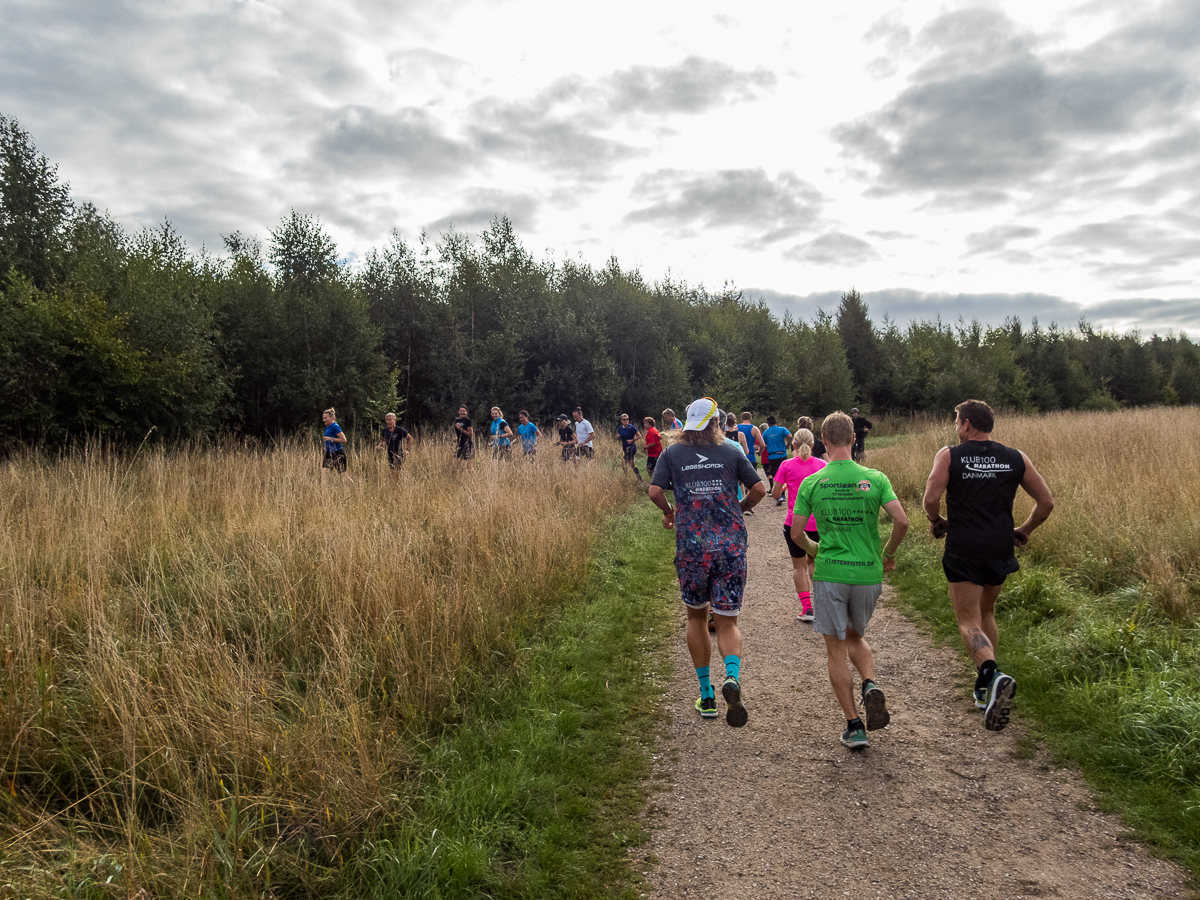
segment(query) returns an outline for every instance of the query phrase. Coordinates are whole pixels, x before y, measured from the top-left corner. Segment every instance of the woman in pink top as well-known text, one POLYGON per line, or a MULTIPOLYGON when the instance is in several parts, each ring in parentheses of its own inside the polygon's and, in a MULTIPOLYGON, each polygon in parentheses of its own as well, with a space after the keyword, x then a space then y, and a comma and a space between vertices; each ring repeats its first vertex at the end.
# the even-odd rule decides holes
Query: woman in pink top
MULTIPOLYGON (((776 474, 772 495, 778 500, 787 488, 787 515, 784 525, 784 536, 792 562, 794 584, 801 607, 798 617, 803 622, 813 622, 811 594, 812 588, 812 567, 814 560, 798 545, 791 538, 790 532, 797 490, 803 480, 827 465, 824 460, 812 456, 814 437, 810 430, 801 428, 793 437, 794 456, 781 464, 776 474)), ((810 516, 805 526, 805 532, 814 542, 818 541, 817 525, 814 517, 810 516)))

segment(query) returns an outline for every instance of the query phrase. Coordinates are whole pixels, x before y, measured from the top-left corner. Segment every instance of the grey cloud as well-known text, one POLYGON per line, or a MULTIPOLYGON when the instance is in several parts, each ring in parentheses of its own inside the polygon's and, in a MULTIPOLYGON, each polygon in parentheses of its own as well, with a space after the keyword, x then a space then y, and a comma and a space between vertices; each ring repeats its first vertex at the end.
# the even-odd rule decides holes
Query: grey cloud
POLYGON ((312 156, 323 165, 355 174, 393 174, 399 172, 418 177, 447 175, 460 172, 472 159, 471 146, 446 136, 440 122, 425 110, 409 108, 392 113, 383 113, 367 107, 345 107, 333 115, 324 127, 324 132, 312 145, 312 156))
MULTIPOLYGON (((1016 317, 1028 328, 1036 318, 1042 328, 1054 323, 1066 328, 1075 327, 1082 318, 1099 327, 1119 330, 1138 329, 1144 334, 1188 331, 1193 334, 1200 334, 1200 298, 1168 299, 1114 299, 1086 306, 1052 295, 1033 293, 1006 294, 1002 293, 929 293, 906 289, 887 289, 861 292, 876 326, 881 326, 885 317, 902 327, 913 321, 931 321, 939 318, 944 322, 976 319, 988 325, 1001 326, 1008 317, 1016 317)), ((811 319, 820 308, 830 313, 837 309, 842 291, 826 291, 799 295, 767 289, 749 288, 744 292, 751 298, 761 297, 775 316, 782 318, 787 312, 795 319, 811 319)))
POLYGON ((777 83, 775 75, 766 69, 740 71, 722 62, 693 56, 674 66, 666 67, 635 66, 612 74, 601 83, 608 94, 608 102, 613 112, 620 114, 635 112, 696 114, 727 103, 752 97, 777 83))
POLYGON ((916 74, 912 84, 884 108, 834 130, 849 154, 878 165, 877 192, 886 193, 913 190, 941 192, 1006 191, 1041 176, 1088 148, 1072 144, 1082 138, 1133 136, 1149 129, 1175 129, 1196 98, 1186 56, 1168 53, 1168 44, 1157 31, 1158 47, 1149 34, 1139 40, 1140 54, 1115 54, 1109 45, 1133 39, 1119 36, 1072 53, 1051 56, 1000 12, 975 9, 941 15, 922 32, 918 42, 935 54, 916 74))
POLYGON ((1041 233, 1040 229, 1027 226, 1013 225, 1000 225, 967 236, 966 241, 969 251, 969 255, 990 254, 998 254, 1007 250, 1010 242, 1014 241, 1025 240, 1036 237, 1041 233))
POLYGON ((447 215, 427 224, 426 228, 432 233, 439 233, 451 227, 460 230, 474 231, 486 229, 496 217, 507 216, 518 231, 534 228, 539 203, 529 195, 484 188, 476 188, 465 192, 462 205, 447 215))
POLYGON ((787 259, 799 262, 807 262, 822 265, 854 265, 878 259, 879 255, 869 243, 859 238, 839 232, 832 232, 821 235, 806 243, 793 247, 784 254, 787 259))
POLYGON ((682 172, 677 170, 661 170, 642 175, 635 184, 633 194, 640 199, 649 200, 649 204, 626 215, 623 220, 630 223, 658 223, 677 228, 702 227, 706 228, 737 227, 754 234, 752 242, 761 247, 812 228, 818 220, 823 198, 815 188, 791 172, 782 172, 773 180, 761 169, 740 169, 705 173, 682 172))
POLYGON ((1192 221, 1189 228, 1181 229, 1157 216, 1132 215, 1111 221, 1087 223, 1056 236, 1049 244, 1083 260, 1084 264, 1094 268, 1120 286, 1130 290, 1179 283, 1182 276, 1171 277, 1169 269, 1200 258, 1200 231, 1192 221))

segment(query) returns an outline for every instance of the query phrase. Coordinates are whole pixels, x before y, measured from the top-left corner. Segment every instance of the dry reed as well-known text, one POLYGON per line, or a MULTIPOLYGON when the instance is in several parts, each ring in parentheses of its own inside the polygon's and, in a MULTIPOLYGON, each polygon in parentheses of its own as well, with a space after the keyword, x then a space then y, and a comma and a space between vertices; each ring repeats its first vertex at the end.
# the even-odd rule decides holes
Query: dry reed
POLYGON ((21 861, 29 884, 66 884, 80 860, 116 859, 125 889, 165 896, 196 892, 209 879, 257 893, 264 883, 308 882, 321 867, 336 867, 357 839, 379 822, 405 816, 415 742, 457 721, 465 698, 498 672, 521 665, 518 638, 581 586, 599 523, 632 495, 608 464, 564 466, 550 447, 539 466, 481 458, 459 470, 447 444, 419 445, 393 482, 378 452, 351 453, 352 485, 319 473, 319 453, 308 443, 259 454, 233 449, 142 453, 137 459, 96 451, 50 460, 34 456, 10 461, 0 471, 0 642, 0 746, 5 747, 0 862, 21 861))
MULTIPOLYGON (((1035 533, 1025 554, 1031 560, 1051 562, 1097 593, 1133 583, 1145 587, 1157 607, 1177 620, 1196 605, 1200 573, 1200 441, 1200 407, 1170 409, 1142 409, 1113 412, 1070 412, 1031 417, 999 415, 993 438, 1026 452, 1053 491, 1057 505, 1050 519, 1035 533)), ((939 447, 957 442, 949 415, 942 424, 916 432, 908 441, 871 452, 867 463, 886 472, 909 511, 917 510, 933 458, 939 447)), ((1015 515, 1019 524, 1027 515, 1032 503, 1019 491, 1015 515)))

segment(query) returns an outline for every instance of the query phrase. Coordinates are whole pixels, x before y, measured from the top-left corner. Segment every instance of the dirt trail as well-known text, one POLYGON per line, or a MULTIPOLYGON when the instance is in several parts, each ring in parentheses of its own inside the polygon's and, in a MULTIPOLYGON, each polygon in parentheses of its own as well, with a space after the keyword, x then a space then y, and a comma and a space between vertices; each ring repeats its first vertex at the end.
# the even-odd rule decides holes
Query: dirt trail
MULTIPOLYGON (((742 730, 727 727, 718 690, 719 719, 700 720, 692 705, 699 692, 684 640, 682 607, 674 678, 666 690, 668 717, 658 775, 663 789, 651 800, 652 853, 660 861, 647 869, 653 898, 753 899, 766 897, 895 898, 1178 898, 1192 896, 1181 868, 1152 858, 1141 846, 1124 838, 1120 820, 1097 811, 1091 794, 1076 772, 1051 766, 1044 751, 1023 759, 1017 751, 1024 731, 1018 702, 1013 723, 1002 733, 987 732, 972 702, 960 655, 938 647, 893 608, 888 588, 866 635, 874 649, 878 681, 886 694, 892 718, 889 728, 870 733, 870 749, 850 752, 837 741, 844 725, 827 679, 823 643, 809 624, 799 623, 782 529, 785 512, 768 498, 749 519, 749 574, 741 625, 747 643, 741 676, 751 720, 742 730)), ((714 643, 713 682, 723 671, 714 643)))

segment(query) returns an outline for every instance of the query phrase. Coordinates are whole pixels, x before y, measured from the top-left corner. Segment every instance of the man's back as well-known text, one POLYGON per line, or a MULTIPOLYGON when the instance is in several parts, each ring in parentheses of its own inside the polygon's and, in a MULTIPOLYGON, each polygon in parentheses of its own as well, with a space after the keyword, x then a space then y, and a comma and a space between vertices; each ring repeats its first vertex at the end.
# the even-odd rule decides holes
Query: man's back
POLYGON ((971 440, 950 448, 949 480, 947 484, 947 552, 960 556, 972 556, 985 559, 1006 559, 1013 555, 1013 501, 1027 469, 1020 451, 990 440, 984 441, 971 440))
POLYGON ((814 571, 814 580, 846 584, 880 584, 883 572, 881 547, 878 527, 880 507, 898 498, 885 474, 849 460, 834 460, 800 484, 794 509, 796 519, 803 521, 811 514, 815 517, 820 540, 814 571))

